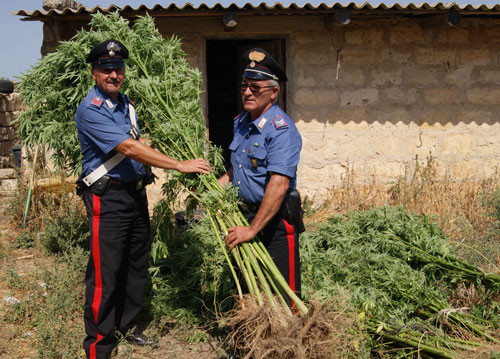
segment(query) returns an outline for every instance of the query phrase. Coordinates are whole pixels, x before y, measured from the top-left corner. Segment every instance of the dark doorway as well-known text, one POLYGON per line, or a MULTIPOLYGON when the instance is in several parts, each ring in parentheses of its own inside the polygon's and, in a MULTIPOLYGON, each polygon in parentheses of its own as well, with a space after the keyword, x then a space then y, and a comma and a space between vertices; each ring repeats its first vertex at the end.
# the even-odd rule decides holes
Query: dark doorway
MULTIPOLYGON (((241 102, 239 86, 243 69, 241 58, 246 51, 253 47, 263 48, 271 54, 285 71, 285 41, 281 39, 270 39, 260 40, 207 40, 207 65, 208 115, 209 137, 212 142, 223 148, 227 168, 229 168, 229 153, 228 148, 233 136, 233 118, 243 111, 241 102)), ((279 105, 285 112, 285 87, 282 83, 279 105)))

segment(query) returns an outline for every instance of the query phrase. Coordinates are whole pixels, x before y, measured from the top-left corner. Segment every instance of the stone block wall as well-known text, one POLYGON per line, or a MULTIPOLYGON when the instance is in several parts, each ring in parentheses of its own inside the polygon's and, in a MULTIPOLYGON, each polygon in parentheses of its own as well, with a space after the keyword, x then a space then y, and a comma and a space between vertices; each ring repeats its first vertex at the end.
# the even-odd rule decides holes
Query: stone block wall
POLYGON ((0 93, 0 168, 8 168, 13 166, 12 158, 12 147, 15 145, 18 138, 13 121, 22 109, 23 105, 21 100, 19 94, 14 92, 9 94, 4 93, 0 93))
POLYGON ((0 196, 10 195, 16 191, 18 187, 18 175, 17 170, 13 168, 14 166, 12 149, 18 139, 15 127, 13 122, 18 113, 21 111, 23 106, 18 93, 4 94, 6 93, 0 93, 0 196))
MULTIPOLYGON (((11 168, 2 168, 0 171, 0 197, 5 196, 9 196, 13 194, 17 191, 19 183, 18 173, 15 169, 11 168)), ((2 207, 0 204, 0 208, 2 207)), ((0 213, 2 212, 0 209, 0 213)))
POLYGON ((424 159, 430 152, 442 170, 447 171, 457 178, 483 178, 494 174, 500 162, 500 22, 496 20, 468 20, 458 28, 444 27, 424 27, 416 20, 380 20, 374 21, 356 21, 344 27, 326 28, 322 31, 302 31, 291 33, 288 44, 288 111, 296 123, 302 135, 304 144, 299 171, 298 184, 306 194, 319 198, 329 189, 339 185, 347 165, 355 167, 361 180, 374 174, 379 181, 387 183, 402 173, 406 164, 418 155, 424 159), (340 64, 337 63, 337 49, 339 53, 340 64))

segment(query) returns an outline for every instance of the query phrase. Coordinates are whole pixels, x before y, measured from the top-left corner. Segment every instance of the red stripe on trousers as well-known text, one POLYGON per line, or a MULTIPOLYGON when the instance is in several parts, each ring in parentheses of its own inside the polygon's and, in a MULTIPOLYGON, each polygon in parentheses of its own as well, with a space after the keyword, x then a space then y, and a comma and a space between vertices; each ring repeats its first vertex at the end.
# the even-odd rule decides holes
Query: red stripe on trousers
MULTIPOLYGON (((101 205, 99 196, 93 195, 93 208, 92 231, 92 251, 95 276, 95 283, 94 296, 92 305, 92 309, 97 328, 98 313, 102 297, 102 282, 100 260, 99 232, 100 220, 100 210, 101 205)), ((97 342, 104 336, 98 331, 97 339, 90 347, 90 359, 96 359, 96 354, 95 347, 97 342)))
MULTIPOLYGON (((291 289, 295 292, 296 291, 295 282, 295 246, 294 227, 285 220, 283 219, 284 224, 286 229, 288 245, 289 259, 289 285, 291 289)), ((292 308, 295 308, 293 301, 291 301, 292 308)))
POLYGON ((98 332, 97 339, 90 347, 90 359, 96 359, 96 349, 95 347, 97 342, 102 339, 103 335, 102 334, 98 332))

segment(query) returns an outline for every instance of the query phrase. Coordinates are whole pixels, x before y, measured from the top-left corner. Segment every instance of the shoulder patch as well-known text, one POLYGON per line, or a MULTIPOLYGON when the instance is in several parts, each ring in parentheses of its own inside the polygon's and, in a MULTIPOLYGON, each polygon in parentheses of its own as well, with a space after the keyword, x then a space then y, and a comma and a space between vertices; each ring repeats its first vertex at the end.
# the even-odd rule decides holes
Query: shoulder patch
POLYGON ((90 103, 93 105, 94 105, 99 108, 101 107, 104 101, 101 97, 97 96, 93 98, 90 103))
POLYGON ((287 127, 288 125, 285 119, 282 115, 277 115, 272 119, 276 129, 282 128, 283 127, 287 127))

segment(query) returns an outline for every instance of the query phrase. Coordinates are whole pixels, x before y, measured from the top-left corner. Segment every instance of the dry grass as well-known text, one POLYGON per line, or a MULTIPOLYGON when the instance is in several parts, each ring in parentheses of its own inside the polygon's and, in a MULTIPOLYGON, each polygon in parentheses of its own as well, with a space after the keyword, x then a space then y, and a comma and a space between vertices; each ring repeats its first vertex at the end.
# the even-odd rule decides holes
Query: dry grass
POLYGON ((457 353, 457 358, 478 359, 494 359, 499 358, 500 352, 500 345, 490 344, 485 344, 475 349, 473 352, 469 351, 465 351, 457 353))
POLYGON ((360 180, 353 166, 346 165, 346 172, 341 186, 330 191, 323 204, 315 211, 306 217, 306 224, 313 225, 321 222, 332 215, 346 213, 352 210, 366 210, 378 206, 401 206, 414 213, 435 216, 438 223, 443 230, 450 238, 461 241, 468 234, 485 235, 493 220, 487 213, 488 209, 482 204, 482 195, 493 192, 500 184, 500 176, 496 174, 489 178, 478 181, 471 178, 456 180, 449 173, 440 174, 433 158, 429 156, 424 161, 417 158, 406 165, 404 174, 396 178, 393 184, 381 184, 374 174, 367 180, 360 180))
POLYGON ((485 292, 484 286, 477 288, 474 284, 470 284, 460 283, 450 297, 450 304, 455 308, 467 307, 468 308, 475 306, 485 305, 488 302, 492 300, 500 299, 500 298, 494 298, 492 294, 485 292))
POLYGON ((478 181, 471 178, 456 180, 449 173, 439 174, 434 159, 430 155, 424 162, 417 159, 411 164, 406 166, 406 171, 389 190, 390 199, 388 203, 392 205, 400 205, 417 214, 425 214, 431 216, 438 216, 437 220, 440 226, 449 237, 458 240, 462 240, 464 235, 473 231, 477 234, 484 235, 492 222, 492 218, 488 216, 488 210, 482 203, 482 195, 493 192, 500 184, 499 174, 478 181))

